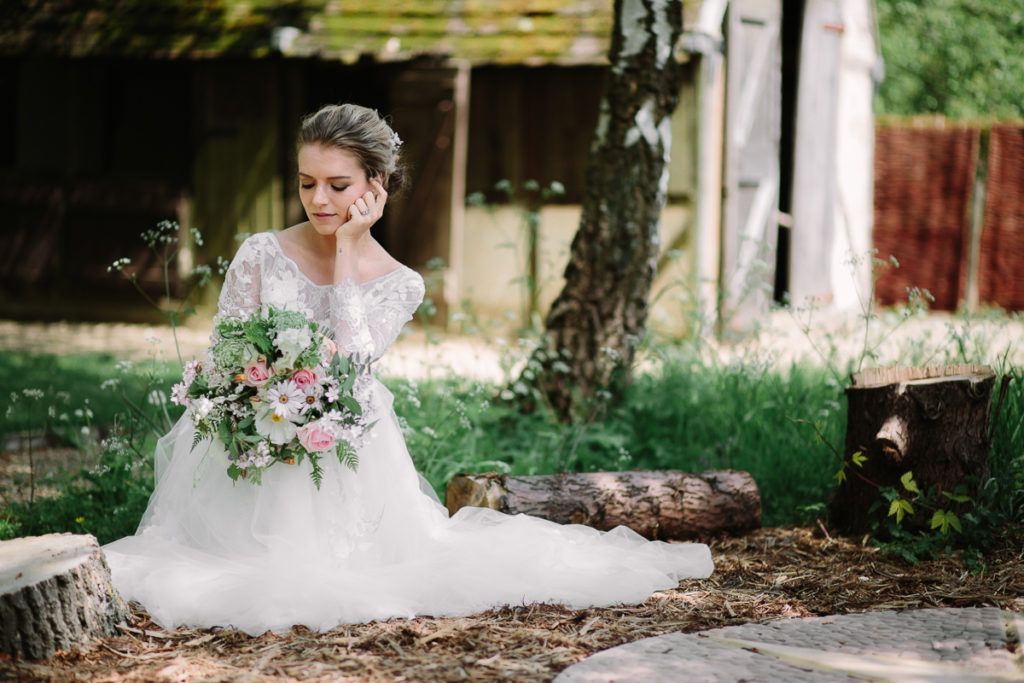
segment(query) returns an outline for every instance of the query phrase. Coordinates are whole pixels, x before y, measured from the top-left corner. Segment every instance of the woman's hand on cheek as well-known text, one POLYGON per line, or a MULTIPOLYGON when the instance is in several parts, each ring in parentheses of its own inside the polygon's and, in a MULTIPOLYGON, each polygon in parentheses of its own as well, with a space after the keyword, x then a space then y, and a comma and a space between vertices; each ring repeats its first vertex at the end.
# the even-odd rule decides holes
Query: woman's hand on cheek
POLYGON ((370 183, 374 190, 369 190, 363 195, 357 198, 350 206, 348 212, 348 220, 337 229, 336 236, 338 240, 355 241, 361 238, 383 215, 383 210, 386 203, 387 193, 377 177, 370 179, 370 183))

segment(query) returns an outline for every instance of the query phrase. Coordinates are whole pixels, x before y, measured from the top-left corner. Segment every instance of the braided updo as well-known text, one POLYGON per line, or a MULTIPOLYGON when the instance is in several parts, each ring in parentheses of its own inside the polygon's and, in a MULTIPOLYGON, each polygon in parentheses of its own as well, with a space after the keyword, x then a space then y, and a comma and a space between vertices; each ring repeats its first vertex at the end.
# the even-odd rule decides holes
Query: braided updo
POLYGON ((346 151, 354 155, 369 178, 379 175, 388 194, 397 194, 405 184, 406 178, 400 157, 401 139, 375 110, 353 104, 327 105, 303 118, 297 138, 297 149, 313 144, 346 151))

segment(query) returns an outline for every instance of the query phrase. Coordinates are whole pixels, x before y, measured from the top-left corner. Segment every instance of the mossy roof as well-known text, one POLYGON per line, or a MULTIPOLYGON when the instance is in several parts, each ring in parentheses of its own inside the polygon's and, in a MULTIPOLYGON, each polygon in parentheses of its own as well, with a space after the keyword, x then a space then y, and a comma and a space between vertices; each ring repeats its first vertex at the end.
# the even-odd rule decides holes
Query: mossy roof
MULTIPOLYGON (((174 57, 266 56, 279 51, 288 56, 311 57, 349 62, 368 57, 380 61, 401 61, 423 56, 463 59, 476 64, 602 63, 605 59, 612 25, 612 0, 15 0, 0 13, 0 54, 81 56, 174 57)), ((698 0, 684 0, 686 19, 694 18, 702 3, 698 0)))

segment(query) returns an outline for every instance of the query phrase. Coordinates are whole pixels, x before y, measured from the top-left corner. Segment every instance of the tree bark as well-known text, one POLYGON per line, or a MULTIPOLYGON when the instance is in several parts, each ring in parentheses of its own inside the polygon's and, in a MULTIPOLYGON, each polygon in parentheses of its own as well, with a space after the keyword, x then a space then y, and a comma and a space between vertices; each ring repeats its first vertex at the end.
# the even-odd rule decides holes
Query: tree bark
POLYGON ((649 539, 672 540, 691 540, 724 533, 738 534, 761 527, 761 506, 758 488, 752 477, 746 472, 723 471, 694 474, 668 470, 664 471, 578 473, 532 476, 510 476, 493 473, 477 475, 463 473, 455 476, 446 487, 446 504, 451 515, 464 506, 488 507, 508 514, 526 514, 565 524, 584 524, 602 530, 609 530, 622 524, 649 539))
POLYGON ((546 321, 548 342, 538 350, 524 372, 524 379, 539 389, 563 419, 584 413, 584 405, 606 388, 617 394, 628 375, 637 342, 644 333, 650 288, 655 274, 661 213, 666 201, 671 133, 670 117, 677 105, 682 81, 682 71, 675 58, 675 47, 682 31, 682 3, 678 0, 615 0, 613 32, 609 54, 611 66, 586 170, 586 186, 579 227, 572 244, 562 292, 553 303, 546 321))
MULTIPOLYGON (((904 498, 911 497, 900 484, 900 477, 910 470, 921 492, 931 487, 952 493, 958 485, 969 485, 968 493, 974 493, 967 477, 982 479, 987 475, 991 436, 989 425, 991 398, 996 376, 990 367, 977 365, 914 368, 902 367, 872 369, 854 374, 852 386, 847 389, 848 409, 845 448, 846 476, 830 500, 830 518, 836 530, 845 533, 863 533, 873 520, 884 518, 888 510, 885 505, 874 514, 868 513, 873 504, 880 500, 879 487, 895 486, 904 498), (853 454, 860 452, 866 459, 861 467, 850 464, 853 454)), ((909 524, 923 524, 928 519, 910 519, 909 524)), ((923 517, 926 511, 919 509, 917 517, 923 517)))
POLYGON ((109 568, 95 538, 89 535, 51 534, 43 536, 21 538, 0 542, 0 651, 30 659, 50 658, 57 651, 84 647, 93 639, 116 634, 116 624, 127 620, 128 609, 111 583, 109 568))

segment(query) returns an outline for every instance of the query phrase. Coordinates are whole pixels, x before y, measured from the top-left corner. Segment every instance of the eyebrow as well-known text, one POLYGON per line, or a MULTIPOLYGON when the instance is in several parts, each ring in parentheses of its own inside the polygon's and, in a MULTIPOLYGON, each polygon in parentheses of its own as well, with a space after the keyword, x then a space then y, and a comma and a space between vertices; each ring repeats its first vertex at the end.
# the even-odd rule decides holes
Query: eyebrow
MULTIPOLYGON (((333 176, 326 178, 329 180, 334 180, 351 179, 351 177, 346 175, 340 176, 333 176)), ((301 177, 313 178, 313 176, 304 173, 300 171, 298 174, 301 177)))

